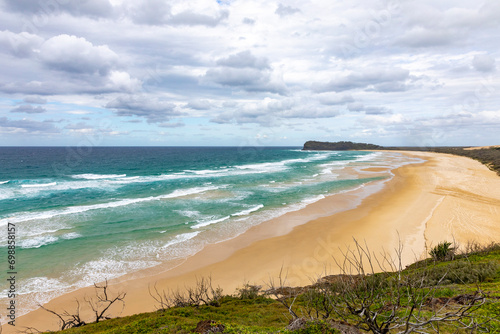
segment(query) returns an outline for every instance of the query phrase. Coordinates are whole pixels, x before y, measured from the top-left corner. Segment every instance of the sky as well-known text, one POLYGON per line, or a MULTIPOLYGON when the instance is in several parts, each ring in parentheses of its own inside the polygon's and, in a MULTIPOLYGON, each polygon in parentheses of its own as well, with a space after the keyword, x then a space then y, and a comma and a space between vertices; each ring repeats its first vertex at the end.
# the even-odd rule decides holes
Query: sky
POLYGON ((301 146, 306 140, 367 142, 382 145, 417 146, 475 146, 500 144, 500 1, 496 0, 210 0, 39 0, 0 0, 0 146, 7 146, 285 146, 301 146))

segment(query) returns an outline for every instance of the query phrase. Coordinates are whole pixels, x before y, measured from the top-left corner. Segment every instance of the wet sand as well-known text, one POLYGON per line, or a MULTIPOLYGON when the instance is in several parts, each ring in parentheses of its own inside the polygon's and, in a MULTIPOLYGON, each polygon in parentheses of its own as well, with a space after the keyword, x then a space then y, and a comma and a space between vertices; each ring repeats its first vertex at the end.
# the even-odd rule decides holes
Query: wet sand
MULTIPOLYGON (((265 285, 273 278, 277 278, 282 267, 287 276, 288 286, 307 285, 321 276, 339 272, 335 260, 342 258, 342 251, 353 244, 353 238, 366 243, 374 253, 385 251, 393 254, 399 243, 405 246, 402 255, 403 264, 408 264, 425 256, 429 248, 441 241, 455 241, 462 244, 472 240, 484 243, 499 240, 494 238, 500 235, 500 177, 483 165, 469 158, 425 152, 405 152, 404 154, 425 159, 425 163, 408 165, 394 170, 395 176, 383 185, 372 185, 382 189, 364 199, 360 205, 346 210, 366 189, 331 196, 312 204, 301 210, 290 213, 252 228, 234 239, 209 246, 174 269, 158 273, 158 268, 141 272, 140 277, 127 276, 110 282, 110 293, 121 291, 127 292, 124 310, 120 306, 109 311, 114 316, 122 316, 155 310, 157 306, 147 289, 155 284, 159 291, 193 286, 197 278, 211 276, 213 283, 223 288, 225 293, 232 293, 245 283, 265 285)), ((16 319, 16 330, 29 326, 42 330, 57 329, 57 318, 40 309, 16 319)), ((93 288, 85 288, 56 298, 45 306, 56 311, 67 310, 71 312, 76 306, 75 300, 94 295, 93 288)), ((12 326, 4 326, 4 333, 14 333, 12 326)), ((375 172, 383 170, 364 170, 375 172)))

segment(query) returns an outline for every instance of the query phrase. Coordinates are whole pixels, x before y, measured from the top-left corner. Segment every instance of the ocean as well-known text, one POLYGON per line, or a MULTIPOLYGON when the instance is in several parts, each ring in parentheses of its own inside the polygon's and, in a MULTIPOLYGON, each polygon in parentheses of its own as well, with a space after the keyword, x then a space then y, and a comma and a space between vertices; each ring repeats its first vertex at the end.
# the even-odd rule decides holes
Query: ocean
MULTIPOLYGON (((417 161, 394 152, 316 151, 303 151, 295 147, 26 147, 0 147, 0 227, 4 230, 0 235, 0 245, 3 254, 7 254, 8 223, 16 225, 16 252, 17 292, 21 299, 18 316, 35 308, 37 303, 47 301, 63 293, 107 279, 111 279, 163 264, 174 266, 202 249, 205 245, 233 238, 253 226, 292 211, 298 210, 329 195, 360 188, 373 181, 386 180, 391 177, 390 169, 417 161), (361 172, 366 167, 385 167, 385 172, 361 172)), ((6 302, 8 283, 2 280, 0 301, 6 302)))

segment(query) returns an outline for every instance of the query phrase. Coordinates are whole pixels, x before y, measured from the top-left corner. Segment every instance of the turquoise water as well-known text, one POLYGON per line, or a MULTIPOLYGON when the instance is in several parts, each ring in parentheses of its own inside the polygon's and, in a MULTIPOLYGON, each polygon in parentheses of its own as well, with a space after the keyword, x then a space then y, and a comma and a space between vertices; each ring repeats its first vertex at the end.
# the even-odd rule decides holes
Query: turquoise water
POLYGON ((6 231, 0 234, 0 247, 6 252, 7 238, 6 225, 13 222, 17 228, 17 270, 21 279, 18 284, 20 294, 35 294, 37 298, 46 299, 66 291, 154 266, 175 259, 182 259, 202 249, 204 245, 231 238, 259 223, 303 207, 333 193, 355 188, 384 177, 368 173, 364 178, 343 175, 344 168, 353 165, 369 166, 386 163, 385 153, 355 152, 319 152, 301 151, 297 148, 188 148, 157 147, 101 148, 5 148, 0 148, 0 227, 6 231))

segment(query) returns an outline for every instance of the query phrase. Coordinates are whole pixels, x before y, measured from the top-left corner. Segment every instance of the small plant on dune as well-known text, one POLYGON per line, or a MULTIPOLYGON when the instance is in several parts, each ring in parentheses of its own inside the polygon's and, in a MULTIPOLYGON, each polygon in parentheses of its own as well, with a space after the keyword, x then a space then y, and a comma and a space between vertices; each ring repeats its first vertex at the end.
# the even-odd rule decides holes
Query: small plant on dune
POLYGON ((429 254, 434 260, 439 261, 444 261, 453 259, 455 254, 455 249, 450 242, 445 241, 438 244, 438 245, 434 247, 430 250, 429 254))
POLYGON ((187 287, 183 290, 178 290, 180 289, 170 291, 160 290, 159 291, 155 284, 152 289, 151 286, 148 287, 150 296, 156 301, 158 310, 164 310, 173 307, 181 307, 209 305, 219 307, 223 296, 223 292, 222 288, 213 286, 212 280, 211 276, 205 277, 197 278, 194 287, 187 287))
POLYGON ((237 297, 238 297, 243 300, 253 299, 257 299, 260 295, 260 292, 262 288, 262 286, 252 285, 245 283, 242 287, 237 289, 237 297))

